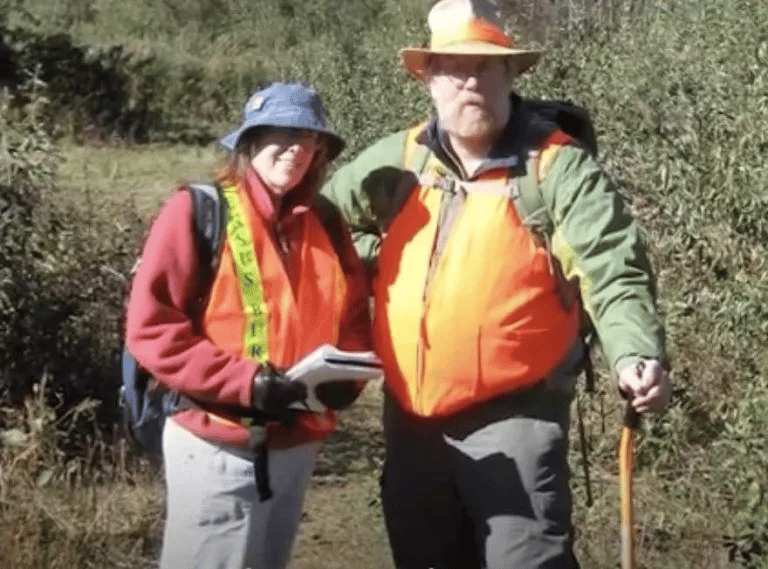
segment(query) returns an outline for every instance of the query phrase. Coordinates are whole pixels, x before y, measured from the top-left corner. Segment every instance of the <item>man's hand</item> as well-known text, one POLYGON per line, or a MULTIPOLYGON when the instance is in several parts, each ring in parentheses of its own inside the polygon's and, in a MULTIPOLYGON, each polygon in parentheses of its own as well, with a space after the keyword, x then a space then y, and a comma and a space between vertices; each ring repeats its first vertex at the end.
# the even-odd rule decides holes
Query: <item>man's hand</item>
POLYGON ((658 360, 645 360, 637 365, 628 366, 620 372, 618 382, 619 388, 631 402, 632 407, 639 413, 654 412, 662 411, 669 402, 671 390, 669 375, 658 360))

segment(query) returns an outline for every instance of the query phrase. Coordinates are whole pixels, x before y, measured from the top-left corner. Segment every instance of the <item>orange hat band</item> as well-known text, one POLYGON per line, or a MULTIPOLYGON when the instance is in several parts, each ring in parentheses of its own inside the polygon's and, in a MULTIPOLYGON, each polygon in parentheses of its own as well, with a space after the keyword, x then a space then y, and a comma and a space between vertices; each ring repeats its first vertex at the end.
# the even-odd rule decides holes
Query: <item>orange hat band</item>
POLYGON ((434 31, 432 35, 430 49, 433 50, 448 47, 453 44, 465 41, 480 41, 489 43, 508 48, 512 48, 514 44, 498 27, 484 20, 476 19, 468 20, 457 26, 434 31))

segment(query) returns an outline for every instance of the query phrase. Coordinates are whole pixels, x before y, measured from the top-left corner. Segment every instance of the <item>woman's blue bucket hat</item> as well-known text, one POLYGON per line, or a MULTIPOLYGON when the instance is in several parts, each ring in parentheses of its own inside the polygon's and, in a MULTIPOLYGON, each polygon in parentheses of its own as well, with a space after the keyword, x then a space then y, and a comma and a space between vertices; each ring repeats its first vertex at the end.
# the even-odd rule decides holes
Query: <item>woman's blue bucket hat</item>
POLYGON ((292 128, 319 132, 326 136, 330 159, 335 158, 344 149, 345 141, 328 126, 324 107, 316 90, 308 85, 300 83, 283 83, 277 82, 253 93, 246 103, 244 110, 244 119, 241 126, 220 140, 220 144, 231 151, 236 149, 243 134, 248 130, 259 127, 269 127, 292 128))

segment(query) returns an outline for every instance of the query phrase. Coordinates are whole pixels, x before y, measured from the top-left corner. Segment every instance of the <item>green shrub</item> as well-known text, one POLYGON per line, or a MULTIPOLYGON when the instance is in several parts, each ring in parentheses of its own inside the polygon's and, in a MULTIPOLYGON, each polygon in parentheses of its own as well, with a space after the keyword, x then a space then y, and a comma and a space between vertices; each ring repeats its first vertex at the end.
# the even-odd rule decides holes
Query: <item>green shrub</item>
POLYGON ((56 132, 102 140, 113 137, 124 138, 136 141, 147 140, 152 130, 157 128, 158 116, 151 110, 151 102, 134 87, 131 66, 134 62, 120 45, 102 49, 87 49, 75 44, 67 33, 43 34, 20 28, 10 28, 0 23, 0 51, 5 85, 15 97, 15 106, 23 106, 27 101, 21 88, 32 76, 45 84, 45 94, 49 100, 49 123, 56 132))
MULTIPOLYGON (((45 128, 46 100, 32 93, 19 122, 8 122, 9 113, 2 113, 0 129, 0 154, 3 158, 0 181, 0 255, 3 266, 0 279, 0 398, 18 402, 28 395, 41 377, 49 377, 46 396, 50 406, 63 414, 88 396, 103 402, 100 414, 102 425, 110 425, 114 419, 116 386, 110 353, 116 342, 116 308, 120 306, 125 274, 133 261, 135 244, 143 223, 129 202, 109 207, 97 206, 90 200, 79 206, 57 199, 54 178, 58 157, 45 128)), ((87 433, 76 433, 69 439, 73 448, 82 444, 87 433)), ((8 99, 2 99, 3 110, 8 109, 8 99)))
MULTIPOLYGON (((11 361, 14 354, 12 345, 8 344, 17 333, 20 315, 16 308, 25 301, 30 264, 26 260, 31 248, 38 257, 31 240, 32 232, 30 221, 39 205, 41 193, 52 186, 57 162, 57 156, 47 132, 44 128, 46 102, 35 90, 40 88, 40 84, 33 84, 30 103, 24 106, 22 115, 24 119, 17 123, 9 123, 10 107, 7 97, 0 99, 0 175, 0 308, 2 315, 0 322, 0 341, 3 362, 0 366, 0 371, 12 365, 11 361)), ((7 372, 3 371, 4 386, 8 386, 7 372)))
MULTIPOLYGON (((576 47, 564 43, 551 51, 537 73, 521 83, 526 92, 570 98, 589 107, 595 117, 604 163, 627 195, 647 232, 660 282, 660 297, 672 352, 675 387, 671 410, 662 417, 648 421, 638 453, 638 465, 663 478, 667 496, 690 496, 694 488, 708 488, 714 510, 728 511, 714 525, 725 536, 730 558, 746 567, 764 567, 768 545, 765 523, 768 518, 768 499, 754 485, 768 473, 766 406, 768 395, 768 163, 765 159, 768 137, 768 5, 758 0, 714 1, 680 4, 667 13, 651 12, 624 28, 591 30, 576 47)), ((667 516, 664 531, 673 536, 685 522, 667 516)))

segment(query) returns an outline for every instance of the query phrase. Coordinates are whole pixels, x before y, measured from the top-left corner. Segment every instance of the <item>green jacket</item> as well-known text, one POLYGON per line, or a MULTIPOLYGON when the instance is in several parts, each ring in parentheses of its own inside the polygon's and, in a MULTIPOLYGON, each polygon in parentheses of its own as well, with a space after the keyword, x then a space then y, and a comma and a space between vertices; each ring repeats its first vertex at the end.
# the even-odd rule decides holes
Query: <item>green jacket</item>
MULTIPOLYGON (((645 244, 627 206, 609 176, 603 172, 586 150, 577 145, 565 145, 555 150, 544 176, 533 188, 541 193, 533 200, 543 204, 547 235, 553 255, 559 260, 565 277, 569 280, 578 279, 583 305, 591 320, 611 368, 618 372, 642 358, 659 359, 666 365, 664 333, 656 307, 656 287, 645 244)), ((374 267, 381 236, 413 187, 420 172, 413 165, 405 166, 404 148, 408 131, 401 131, 381 139, 335 173, 322 190, 340 209, 351 229, 358 253, 369 266, 374 267)), ((531 157, 536 155, 544 138, 558 127, 540 119, 515 98, 514 114, 501 140, 478 171, 500 167, 510 167, 521 188, 530 188, 531 157)), ((435 120, 424 128, 417 140, 458 179, 468 179, 445 152, 435 120)), ((527 212, 531 218, 541 217, 542 211, 527 212)))

